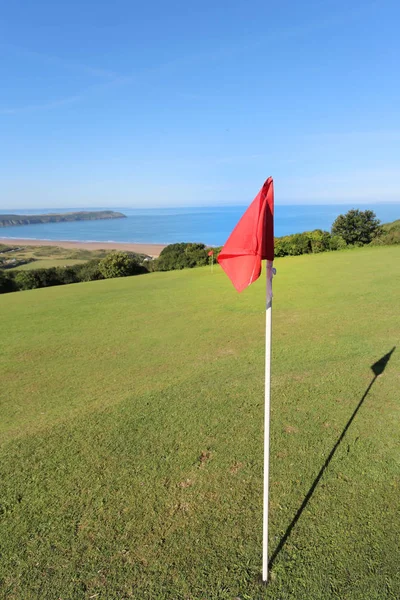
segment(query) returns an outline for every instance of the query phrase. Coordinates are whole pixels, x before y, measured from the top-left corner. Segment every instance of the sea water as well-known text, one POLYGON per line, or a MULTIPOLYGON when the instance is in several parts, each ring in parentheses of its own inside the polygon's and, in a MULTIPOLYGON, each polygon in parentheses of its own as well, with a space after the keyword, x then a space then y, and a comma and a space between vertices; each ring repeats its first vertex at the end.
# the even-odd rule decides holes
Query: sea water
MULTIPOLYGON (((84 241, 167 244, 184 241, 202 242, 208 245, 222 245, 245 210, 246 206, 221 206, 217 207, 202 207, 147 209, 110 207, 109 209, 121 212, 128 218, 23 225, 0 228, 0 238, 52 240, 57 241, 84 241)), ((312 230, 318 228, 329 231, 333 222, 338 215, 346 212, 351 208, 372 209, 383 223, 400 218, 400 203, 380 203, 369 205, 353 204, 343 205, 275 205, 275 235, 280 236, 312 230)), ((52 212, 60 213, 82 210, 105 210, 105 208, 43 208, 19 210, 11 209, 0 209, 1 214, 40 214, 52 212)))

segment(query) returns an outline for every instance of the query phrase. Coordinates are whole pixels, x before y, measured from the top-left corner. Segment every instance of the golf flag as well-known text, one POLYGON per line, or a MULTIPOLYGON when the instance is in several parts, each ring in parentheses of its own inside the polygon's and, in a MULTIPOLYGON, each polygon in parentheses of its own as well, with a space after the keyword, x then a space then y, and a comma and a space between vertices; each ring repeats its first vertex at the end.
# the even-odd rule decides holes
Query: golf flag
POLYGON ((211 250, 208 252, 208 256, 213 256, 214 253, 213 250, 211 250))
POLYGON ((261 263, 264 258, 273 262, 274 254, 274 233, 273 228, 274 196, 273 179, 269 177, 232 232, 219 255, 217 260, 232 282, 237 291, 241 292, 258 278, 261 272, 261 263))
POLYGON ((231 280, 237 291, 241 292, 260 276, 262 260, 267 259, 267 265, 265 359, 265 393, 264 426, 264 472, 263 495, 263 542, 262 565, 262 578, 265 583, 268 579, 268 534, 269 478, 269 447, 271 371, 272 321, 272 277, 275 272, 273 268, 274 250, 274 230, 273 226, 274 196, 273 180, 270 176, 266 181, 261 189, 232 232, 218 257, 218 262, 231 280))

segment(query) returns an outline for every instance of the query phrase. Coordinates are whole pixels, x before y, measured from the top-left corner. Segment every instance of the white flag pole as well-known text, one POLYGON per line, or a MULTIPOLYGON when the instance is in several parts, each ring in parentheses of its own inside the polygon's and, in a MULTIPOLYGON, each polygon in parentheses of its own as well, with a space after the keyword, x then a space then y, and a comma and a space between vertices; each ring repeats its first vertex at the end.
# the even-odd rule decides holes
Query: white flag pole
POLYGON ((271 368, 272 319, 272 279, 275 271, 272 261, 267 261, 267 275, 266 304, 266 334, 265 357, 265 406, 264 429, 264 474, 263 497, 263 557, 262 578, 265 583, 268 581, 268 520, 269 498, 269 456, 270 434, 270 390, 271 368))

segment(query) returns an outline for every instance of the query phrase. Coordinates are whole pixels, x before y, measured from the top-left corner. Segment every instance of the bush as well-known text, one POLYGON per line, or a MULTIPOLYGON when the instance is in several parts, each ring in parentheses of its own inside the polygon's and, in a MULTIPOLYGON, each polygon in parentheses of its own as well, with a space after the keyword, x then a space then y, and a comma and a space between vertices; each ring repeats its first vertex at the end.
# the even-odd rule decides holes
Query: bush
POLYGON ((36 271, 32 270, 33 271, 19 271, 15 274, 14 279, 16 289, 20 290, 24 290, 35 289, 40 287, 40 281, 36 274, 36 271))
POLYGON ((274 244, 274 251, 275 257, 280 257, 287 256, 289 253, 289 245, 287 235, 286 237, 276 238, 275 237, 274 244))
POLYGON ((400 244, 400 229, 394 229, 392 230, 387 232, 382 238, 384 244, 389 245, 396 244, 400 244))
POLYGON ((196 243, 177 243, 166 246, 161 252, 159 258, 153 261, 152 269, 162 271, 177 270, 185 268, 192 268, 198 266, 203 266, 208 264, 209 259, 208 255, 209 249, 206 248, 204 244, 196 243))
POLYGON ((290 255, 298 255, 310 253, 320 253, 331 249, 331 236, 329 232, 319 229, 301 234, 294 234, 277 238, 275 238, 275 257, 280 257, 290 255))
POLYGON ((330 250, 337 251, 335 250, 340 250, 345 249, 347 245, 345 241, 341 236, 337 235, 332 235, 334 236, 330 236, 329 246, 330 250))
POLYGON ((76 269, 79 280, 85 282, 98 280, 105 279, 100 269, 100 260, 96 259, 92 260, 87 262, 81 265, 77 265, 76 269))
POLYGON ((1 269, 0 271, 0 294, 5 293, 16 291, 16 287, 13 273, 9 272, 10 273, 4 273, 1 269))
POLYGON ((52 267, 54 268, 32 270, 30 271, 19 271, 15 273, 14 278, 15 284, 18 290, 23 290, 34 289, 58 285, 63 282, 59 280, 59 269, 52 267))
POLYGON ((330 237, 331 239, 330 233, 319 229, 306 233, 310 241, 311 247, 311 253, 318 253, 326 251, 330 249, 330 237))
POLYGON ((0 269, 0 293, 21 290, 27 290, 58 285, 70 284, 82 281, 90 281, 104 279, 104 273, 108 273, 108 277, 116 277, 143 273, 147 273, 148 269, 142 265, 138 264, 133 257, 122 253, 115 252, 111 255, 107 255, 107 262, 105 259, 99 260, 95 259, 83 264, 74 265, 70 267, 54 267, 46 269, 39 269, 27 271, 14 271, 6 274, 0 269), (103 263, 103 272, 101 269, 101 263, 103 263))
POLYGON ((383 225, 380 229, 379 235, 374 238, 371 243, 373 245, 387 245, 400 244, 400 220, 399 220, 383 225))
POLYGON ((288 247, 289 251, 289 255, 297 255, 306 254, 311 252, 311 242, 307 235, 308 234, 295 234, 291 236, 289 242, 288 247))
POLYGON ((77 266, 65 267, 59 267, 55 268, 55 276, 54 281, 58 282, 53 285, 59 285, 76 283, 81 281, 80 274, 77 267, 81 265, 75 265, 77 266))
POLYGON ((135 258, 124 252, 116 251, 109 254, 99 262, 99 270, 104 278, 112 278, 129 276, 147 272, 147 269, 142 265, 138 264, 135 258))

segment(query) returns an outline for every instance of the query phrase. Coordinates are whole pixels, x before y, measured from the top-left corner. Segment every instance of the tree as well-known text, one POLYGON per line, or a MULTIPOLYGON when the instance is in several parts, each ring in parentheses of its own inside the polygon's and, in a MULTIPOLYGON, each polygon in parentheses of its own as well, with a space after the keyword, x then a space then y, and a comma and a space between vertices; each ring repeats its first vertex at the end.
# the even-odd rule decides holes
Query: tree
POLYGON ((369 244, 372 240, 380 231, 380 222, 373 211, 369 210, 361 211, 357 209, 352 209, 344 215, 339 215, 332 225, 332 229, 331 231, 333 236, 341 236, 347 244, 356 244, 360 245, 369 244))

